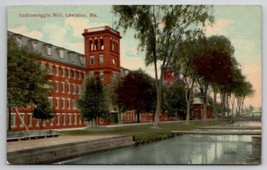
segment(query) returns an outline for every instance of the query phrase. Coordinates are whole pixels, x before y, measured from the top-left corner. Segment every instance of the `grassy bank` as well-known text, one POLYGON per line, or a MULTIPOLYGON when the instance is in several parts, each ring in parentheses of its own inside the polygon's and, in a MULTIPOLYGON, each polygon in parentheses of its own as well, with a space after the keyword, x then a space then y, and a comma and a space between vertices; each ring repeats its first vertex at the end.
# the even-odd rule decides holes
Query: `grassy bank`
POLYGON ((184 122, 162 123, 159 125, 160 129, 155 129, 151 128, 152 124, 142 125, 129 126, 113 127, 88 127, 87 129, 71 131, 62 131, 61 133, 65 135, 132 135, 135 141, 139 143, 146 143, 152 141, 159 140, 171 137, 173 136, 171 132, 172 131, 193 130, 199 128, 197 127, 210 126, 223 125, 230 124, 226 121, 220 121, 210 120, 208 121, 192 121, 188 123, 184 122))

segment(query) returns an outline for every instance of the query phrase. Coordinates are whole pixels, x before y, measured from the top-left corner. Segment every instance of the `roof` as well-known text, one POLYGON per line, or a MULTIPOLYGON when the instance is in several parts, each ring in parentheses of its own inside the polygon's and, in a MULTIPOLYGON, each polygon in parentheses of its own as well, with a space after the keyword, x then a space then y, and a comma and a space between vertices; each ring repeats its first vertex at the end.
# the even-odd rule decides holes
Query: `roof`
POLYGON ((19 34, 9 31, 8 32, 8 36, 14 36, 14 38, 19 39, 20 39, 21 43, 21 45, 26 47, 29 49, 34 49, 41 54, 40 58, 42 58, 53 61, 61 63, 78 67, 83 68, 85 68, 84 58, 85 58, 84 54, 79 53, 74 51, 69 50, 62 47, 56 46, 52 44, 35 39, 19 34), (50 48, 51 50, 51 55, 49 55, 47 51, 48 49, 46 48, 50 48), (36 45, 35 46, 35 47, 32 46, 36 45))
POLYGON ((197 97, 198 98, 193 98, 193 103, 191 104, 203 104, 202 100, 201 99, 197 97))

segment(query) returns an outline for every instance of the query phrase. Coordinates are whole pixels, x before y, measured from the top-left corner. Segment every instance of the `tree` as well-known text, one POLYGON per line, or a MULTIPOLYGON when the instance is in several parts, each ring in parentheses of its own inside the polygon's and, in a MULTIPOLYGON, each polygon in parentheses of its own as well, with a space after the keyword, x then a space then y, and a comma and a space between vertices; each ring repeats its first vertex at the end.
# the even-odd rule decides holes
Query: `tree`
POLYGON ((81 116, 87 121, 93 121, 93 126, 95 126, 94 122, 95 122, 97 117, 105 117, 108 113, 108 107, 107 100, 104 94, 104 91, 102 83, 99 77, 96 78, 92 77, 87 77, 85 80, 85 89, 83 93, 81 94, 80 99, 77 100, 77 104, 79 109, 80 109, 81 116))
MULTIPOLYGON (((19 116, 20 116, 18 112, 18 108, 25 108, 27 105, 32 104, 37 107, 33 109, 35 118, 50 119, 50 115, 51 111, 50 105, 46 105, 45 103, 48 103, 48 97, 50 90, 48 81, 45 78, 46 74, 44 70, 42 70, 39 62, 37 61, 41 54, 39 54, 23 46, 21 47, 18 46, 14 38, 10 37, 8 39, 8 53, 7 90, 7 98, 8 102, 9 114, 10 115, 12 109, 15 109, 19 116), (41 113, 38 107, 41 106, 44 110, 41 113)), ((24 120, 22 121, 27 130, 27 127, 24 122, 24 120)), ((10 123, 9 128, 10 130, 10 123)))
POLYGON ((176 81, 176 82, 166 88, 165 93, 165 100, 164 102, 166 106, 166 110, 167 110, 169 115, 172 116, 176 115, 183 119, 184 119, 186 114, 186 110, 185 91, 185 87, 184 83, 180 81, 176 81))
POLYGON ((135 37, 140 40, 139 49, 145 50, 146 54, 145 61, 147 65, 153 64, 155 73, 155 81, 157 94, 156 111, 154 119, 154 128, 158 128, 159 117, 161 110, 161 105, 163 72, 175 56, 174 52, 181 39, 185 39, 188 35, 196 35, 202 32, 199 28, 201 25, 205 25, 207 20, 213 21, 213 17, 209 14, 211 6, 174 5, 162 5, 158 6, 152 5, 143 5, 121 6, 116 5, 112 7, 114 12, 119 15, 119 20, 118 25, 123 27, 125 31, 129 28, 133 28, 136 32, 135 37), (159 62, 161 66, 158 66, 159 62))
POLYGON ((135 110, 135 111, 137 115, 137 120, 139 124, 140 120, 140 114, 143 110, 144 111, 148 112, 152 110, 155 102, 153 102, 155 99, 155 90, 153 87, 153 82, 150 76, 145 73, 141 70, 136 70, 138 71, 130 71, 126 76, 121 79, 121 83, 118 84, 118 87, 115 87, 115 91, 117 95, 118 100, 117 101, 117 105, 121 106, 123 110, 135 110))

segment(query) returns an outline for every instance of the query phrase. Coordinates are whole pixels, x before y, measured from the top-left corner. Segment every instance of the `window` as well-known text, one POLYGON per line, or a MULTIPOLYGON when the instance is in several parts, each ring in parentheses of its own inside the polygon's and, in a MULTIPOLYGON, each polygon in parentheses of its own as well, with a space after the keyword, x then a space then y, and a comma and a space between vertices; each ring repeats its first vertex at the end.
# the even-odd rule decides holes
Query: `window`
POLYGON ((56 98, 55 101, 55 106, 57 110, 59 107, 59 98, 56 98))
POLYGON ((15 113, 11 113, 10 117, 11 115, 11 121, 10 119, 11 123, 11 127, 15 128, 16 126, 16 114, 15 113))
POLYGON ((102 72, 100 72, 100 78, 102 82, 104 79, 104 73, 102 72))
POLYGON ((28 113, 28 126, 31 127, 32 125, 32 113, 28 113))
POLYGON ((78 71, 78 75, 77 79, 81 80, 81 73, 82 72, 78 71))
POLYGON ((50 64, 48 70, 48 74, 51 75, 53 74, 53 65, 50 64))
POLYGON ((49 97, 48 99, 49 101, 49 105, 50 103, 51 108, 53 108, 53 97, 49 97))
POLYGON ((62 93, 65 93, 65 82, 63 82, 62 81, 61 86, 62 93))
POLYGON ((38 127, 40 126, 40 121, 38 120, 37 119, 36 124, 35 126, 38 127))
POLYGON ((38 50, 37 47, 37 41, 33 41, 32 44, 32 46, 34 50, 38 50))
POLYGON ((89 43, 90 47, 90 51, 93 51, 94 50, 94 46, 92 42, 92 40, 90 40, 89 43))
POLYGON ((65 77, 65 68, 63 66, 61 69, 61 76, 64 77, 65 77))
POLYGON ((71 55, 71 62, 74 63, 75 61, 75 54, 71 54, 70 57, 71 55))
POLYGON ((104 63, 104 55, 102 54, 100 55, 99 56, 99 63, 102 64, 104 63))
POLYGON ((52 51, 51 46, 47 46, 47 55, 51 56, 52 55, 52 51))
POLYGON ((55 68, 56 73, 55 73, 57 77, 59 74, 59 66, 56 66, 56 70, 55 68))
POLYGON ((46 69, 46 64, 42 62, 40 65, 41 69, 41 70, 45 71, 46 69))
POLYGON ((66 124, 66 114, 64 113, 62 114, 63 122, 63 126, 67 125, 66 124))
POLYGON ((84 65, 84 58, 85 57, 81 56, 79 58, 82 65, 84 65))
POLYGON ((62 97, 61 102, 62 109, 65 109, 65 99, 63 98, 62 97))
MULTIPOLYGON (((53 117, 50 121, 50 126, 53 126, 53 123, 54 119, 53 117)), ((51 114, 53 114, 52 112, 51 114)))
POLYGON ((71 107, 71 100, 69 99, 67 99, 67 108, 70 109, 71 107))
POLYGON ((116 65, 116 61, 113 57, 112 62, 113 63, 111 64, 116 65))
POLYGON ((82 87, 79 85, 77 87, 77 94, 80 94, 81 92, 80 88, 82 87))
POLYGON ((19 113, 20 117, 20 127, 23 127, 24 125, 25 120, 24 113, 19 113))
POLYGON ((115 51, 115 47, 114 43, 115 43, 113 39, 112 42, 112 51, 115 51))
POLYGON ((98 50, 98 41, 99 40, 95 39, 95 46, 94 50, 98 50))
POLYGON ((93 65, 94 63, 94 56, 90 56, 90 64, 93 65))
POLYGON ((76 77, 76 70, 73 70, 72 74, 73 72, 72 77, 74 80, 76 77))
POLYGON ((68 77, 69 79, 71 75, 69 74, 71 74, 71 70, 69 68, 68 70, 68 77))
POLYGON ((71 90, 70 87, 71 89, 70 84, 69 82, 67 85, 68 90, 67 88, 67 90, 69 94, 71 90))
POLYGON ((77 113, 74 113, 74 125, 77 125, 77 113))
POLYGON ((18 46, 21 47, 22 45, 22 38, 21 37, 17 37, 17 40, 16 38, 18 46))
POLYGON ((56 114, 57 120, 57 126, 61 125, 60 124, 60 113, 58 113, 56 114))
POLYGON ((92 77, 94 76, 94 72, 92 70, 90 73, 89 71, 89 76, 92 77))
POLYGON ((68 118, 68 124, 71 125, 72 125, 72 115, 73 114, 69 113, 68 118))
POLYGON ((77 93, 76 92, 76 85, 75 84, 71 85, 73 86, 73 94, 77 93))
POLYGON ((72 99, 72 103, 73 109, 76 109, 76 99, 72 99))
POLYGON ((59 55, 60 59, 64 59, 64 50, 62 49, 59 50, 59 55))
POLYGON ((100 44, 101 51, 102 50, 104 50, 104 41, 101 37, 100 44))
POLYGON ((55 81, 55 92, 59 92, 59 82, 57 81, 55 81))

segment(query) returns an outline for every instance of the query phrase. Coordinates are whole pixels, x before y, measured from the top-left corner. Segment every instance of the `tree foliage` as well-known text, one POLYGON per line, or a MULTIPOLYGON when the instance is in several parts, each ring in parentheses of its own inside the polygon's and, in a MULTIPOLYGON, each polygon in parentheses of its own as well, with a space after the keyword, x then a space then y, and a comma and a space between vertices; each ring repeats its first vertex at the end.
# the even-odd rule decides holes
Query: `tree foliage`
POLYGON ((101 81, 99 77, 96 78, 92 77, 87 77, 85 80, 85 89, 83 93, 81 95, 77 102, 78 107, 80 110, 81 116, 87 121, 95 121, 96 119, 96 117, 105 117, 108 113, 108 107, 107 100, 104 94, 104 89, 101 81))
POLYGON ((139 50, 145 50, 146 56, 145 61, 147 65, 153 64, 155 73, 155 81, 157 93, 157 104, 155 116, 154 127, 158 127, 159 117, 161 110, 161 99, 162 75, 164 70, 170 63, 175 56, 174 52, 176 47, 182 39, 185 39, 189 36, 194 36, 201 33, 201 26, 207 24, 207 21, 213 21, 213 17, 210 13, 211 6, 207 6, 199 5, 201 6, 185 5, 160 5, 156 6, 152 5, 133 5, 129 6, 115 5, 112 10, 119 15, 118 27, 119 26, 123 27, 125 31, 129 28, 133 28, 136 32, 135 36, 139 41, 139 50), (162 64, 158 67, 158 61, 162 64))
POLYGON ((34 113, 33 117, 43 120, 52 118, 50 114, 52 110, 51 106, 48 104, 48 98, 50 90, 48 81, 45 78, 46 74, 45 71, 41 70, 40 63, 38 62, 38 58, 41 54, 35 52, 23 46, 19 47, 14 38, 12 36, 8 38, 8 57, 7 70, 8 68, 7 75, 7 90, 8 108, 12 109, 13 108, 25 108, 28 104, 33 104, 34 107, 33 112, 34 113))
POLYGON ((141 70, 136 70, 138 71, 130 71, 125 77, 121 78, 121 83, 116 84, 119 86, 113 88, 115 88, 115 92, 117 96, 117 105, 121 106, 123 110, 135 110, 137 115, 138 122, 140 122, 140 112, 144 111, 148 112, 152 111, 155 104, 155 89, 153 85, 153 82, 150 76, 145 73, 141 70))
POLYGON ((171 85, 166 85, 165 89, 163 93, 164 99, 162 103, 164 103, 164 104, 169 116, 178 116, 183 119, 184 119, 186 114, 186 110, 185 91, 185 87, 184 83, 180 81, 177 81, 171 85))

